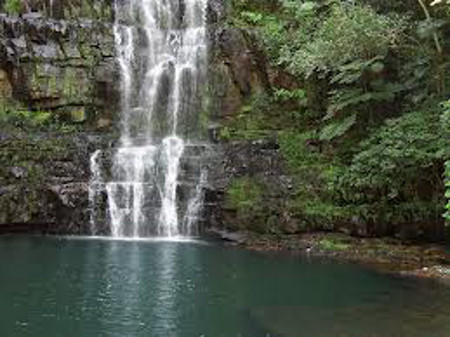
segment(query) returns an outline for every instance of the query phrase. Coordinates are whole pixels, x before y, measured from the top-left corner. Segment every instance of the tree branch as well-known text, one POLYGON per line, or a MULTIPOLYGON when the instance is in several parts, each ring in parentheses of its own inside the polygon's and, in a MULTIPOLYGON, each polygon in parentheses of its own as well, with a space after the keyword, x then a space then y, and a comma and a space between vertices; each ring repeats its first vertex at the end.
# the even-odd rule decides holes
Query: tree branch
MULTIPOLYGON (((424 12, 427 20, 428 21, 431 23, 432 19, 427 7, 423 1, 424 0, 418 0, 418 1, 424 12)), ((438 36, 436 32, 433 32, 433 37, 436 47, 437 50, 439 54, 442 54, 442 47, 439 41, 439 40, 438 36)))

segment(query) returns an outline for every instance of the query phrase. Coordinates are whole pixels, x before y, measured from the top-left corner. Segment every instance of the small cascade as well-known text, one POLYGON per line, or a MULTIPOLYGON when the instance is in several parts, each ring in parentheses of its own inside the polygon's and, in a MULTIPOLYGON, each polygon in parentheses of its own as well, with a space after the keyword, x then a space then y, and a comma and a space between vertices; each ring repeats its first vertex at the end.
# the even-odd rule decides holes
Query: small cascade
POLYGON ((203 189, 205 187, 207 180, 207 173, 205 169, 203 169, 200 174, 199 181, 196 185, 195 191, 193 191, 193 195, 190 197, 187 208, 187 211, 184 217, 183 226, 183 232, 190 236, 195 236, 198 234, 196 230, 195 224, 198 222, 201 210, 202 210, 204 196, 203 189))
POLYGON ((117 237, 137 237, 160 236, 169 237, 196 234, 195 225, 202 208, 203 192, 206 176, 202 156, 191 156, 191 152, 200 152, 206 147, 201 143, 199 119, 202 103, 202 85, 205 79, 207 51, 206 16, 207 0, 116 0, 114 33, 117 53, 117 61, 121 74, 121 139, 111 160, 109 178, 102 180, 101 165, 97 162, 101 156, 97 150, 91 157, 92 176, 90 196, 93 234, 97 227, 95 219, 96 195, 104 192, 107 196, 108 211, 111 235, 117 237))
POLYGON ((100 159, 101 151, 97 149, 91 156, 90 160, 90 164, 91 178, 89 186, 89 204, 91 208, 90 211, 90 229, 92 234, 96 235, 97 230, 95 221, 96 217, 96 212, 95 205, 97 204, 97 200, 96 200, 103 185, 100 164, 100 159))
POLYGON ((158 234, 164 236, 172 236, 179 235, 178 220, 177 205, 176 201, 177 195, 178 179, 180 167, 180 160, 184 150, 184 142, 179 137, 174 136, 163 139, 163 161, 165 164, 165 178, 164 187, 162 191, 162 202, 158 225, 158 234))

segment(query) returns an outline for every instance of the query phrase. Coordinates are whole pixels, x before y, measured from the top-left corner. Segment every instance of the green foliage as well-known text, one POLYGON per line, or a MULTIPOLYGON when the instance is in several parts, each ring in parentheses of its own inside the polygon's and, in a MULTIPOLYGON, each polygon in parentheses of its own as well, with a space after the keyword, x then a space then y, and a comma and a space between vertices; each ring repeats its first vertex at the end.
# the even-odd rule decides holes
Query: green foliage
POLYGON ((330 184, 330 177, 334 176, 333 172, 340 169, 331 160, 321 153, 316 144, 318 140, 316 132, 310 131, 301 133, 294 131, 286 131, 279 134, 279 140, 280 150, 287 162, 289 169, 295 180, 295 199, 290 202, 290 212, 303 219, 311 227, 330 230, 334 228, 335 222, 348 217, 347 209, 334 204, 331 195, 329 188, 330 184))
POLYGON ((319 152, 312 148, 308 148, 308 142, 313 141, 317 139, 316 133, 312 131, 300 133, 293 131, 284 131, 279 134, 279 138, 278 140, 281 152, 287 161, 288 165, 292 172, 300 172, 305 168, 309 169, 312 166, 322 162, 322 157, 319 152))
POLYGON ((316 11, 320 6, 318 2, 308 1, 285 0, 282 0, 283 8, 284 6, 285 11, 289 12, 293 14, 295 18, 299 19, 303 19, 316 15, 317 13, 316 11))
POLYGON ((0 105, 0 128, 17 128, 29 131, 55 131, 65 133, 72 133, 77 131, 80 127, 79 123, 69 123, 60 120, 60 116, 54 113, 48 111, 28 110, 19 104, 12 102, 4 103, 0 105))
POLYGON ((21 12, 22 6, 22 1, 20 0, 6 0, 4 7, 5 11, 10 14, 18 14, 21 12))
POLYGON ((330 14, 315 32, 311 40, 299 49, 285 49, 282 58, 293 74, 302 74, 308 77, 315 71, 324 72, 333 71, 355 60, 370 60, 378 56, 385 57, 390 49, 396 46, 400 35, 404 28, 404 18, 394 17, 378 14, 368 6, 354 5, 348 5, 343 2, 337 2, 332 8, 330 14))
MULTIPOLYGON (((385 73, 390 52, 398 49, 407 26, 405 18, 394 14, 387 15, 376 13, 371 7, 358 4, 353 5, 343 1, 315 2, 292 0, 283 0, 281 12, 277 17, 271 13, 251 13, 245 12, 246 22, 259 28, 265 48, 274 65, 281 66, 294 75, 304 77, 308 82, 316 75, 329 81, 329 100, 325 119, 338 118, 332 125, 342 124, 342 121, 351 122, 356 113, 361 124, 376 124, 384 116, 378 116, 376 112, 382 104, 393 101, 406 87, 386 77, 385 73)), ((307 94, 299 92, 303 95, 298 97, 302 106, 310 107, 306 111, 316 111, 318 107, 313 106, 315 100, 306 100, 307 94)), ((274 92, 275 99, 284 100, 289 98, 287 89, 281 89, 274 92)), ((330 131, 330 123, 325 131, 330 131)))
POLYGON ((257 13, 248 11, 245 11, 241 12, 241 17, 244 21, 254 25, 263 24, 264 15, 261 13, 257 13))
POLYGON ((228 140, 237 139, 254 140, 264 138, 268 134, 261 126, 262 122, 261 117, 257 115, 252 114, 250 110, 244 108, 233 121, 233 124, 222 127, 219 135, 220 139, 228 141, 228 140))
MULTIPOLYGON (((294 179, 293 197, 289 200, 287 212, 308 226, 330 229, 341 223, 405 224, 411 222, 442 222, 442 209, 445 205, 444 190, 449 197, 450 102, 444 103, 443 111, 437 104, 448 96, 450 85, 449 33, 450 7, 442 4, 427 8, 432 15, 426 15, 418 2, 413 6, 387 1, 360 2, 339 0, 324 0, 318 1, 296 0, 262 1, 232 0, 240 6, 234 13, 231 24, 256 32, 261 50, 265 50, 275 75, 276 86, 266 104, 270 107, 257 110, 252 103, 238 113, 233 122, 228 122, 223 132, 225 138, 259 139, 272 130, 277 130, 280 150, 294 179), (443 169, 445 161, 447 166, 445 174, 443 169), (439 53, 438 44, 444 49, 439 53)), ((450 218, 448 208, 445 217, 450 218)))
POLYGON ((345 134, 356 122, 356 114, 355 114, 348 117, 338 121, 335 121, 329 124, 323 128, 320 134, 320 140, 326 141, 330 141, 345 134))
POLYGON ((243 178, 238 178, 233 181, 227 192, 227 203, 229 207, 235 209, 240 216, 244 216, 250 212, 259 210, 262 198, 263 190, 261 186, 256 182, 252 179, 248 177, 241 177, 243 178))
POLYGON ((249 11, 244 10, 244 11, 239 12, 239 16, 233 18, 232 25, 240 27, 257 27, 256 32, 260 35, 265 51, 272 60, 277 60, 280 55, 280 49, 286 44, 286 23, 276 16, 270 13, 249 11))
POLYGON ((395 222, 418 221, 422 219, 438 219, 442 202, 439 192, 442 186, 441 173, 441 168, 446 155, 446 140, 442 133, 435 131, 440 129, 439 113, 432 110, 407 113, 398 118, 387 121, 385 126, 378 129, 366 140, 361 143, 361 150, 353 159, 349 168, 340 172, 333 180, 334 199, 340 204, 367 205, 373 205, 369 212, 360 215, 367 220, 395 222))
POLYGON ((450 99, 449 101, 443 102, 442 105, 443 110, 442 113, 441 119, 441 123, 443 130, 443 132, 446 137, 450 137, 450 99))
POLYGON ((325 189, 320 197, 312 198, 308 198, 305 193, 297 198, 294 210, 299 215, 309 224, 310 228, 329 231, 335 229, 337 224, 350 222, 351 217, 357 214, 349 207, 343 207, 335 204, 332 199, 325 196, 325 189))
MULTIPOLYGON (((281 133, 279 139, 280 149, 288 164, 291 172, 296 180, 296 197, 291 204, 291 210, 310 224, 323 229, 332 229, 336 224, 352 222, 355 217, 361 221, 380 223, 399 223, 419 221, 426 219, 430 221, 438 221, 443 205, 441 193, 442 189, 441 168, 450 148, 442 132, 435 132, 441 128, 439 112, 435 109, 406 114, 394 119, 388 120, 384 126, 376 129, 366 140, 362 141, 350 164, 346 164, 344 158, 325 154, 320 148, 317 135, 314 131, 299 133, 294 131, 281 133)), ((326 138, 323 129, 319 136, 328 141, 335 132, 342 133, 337 126, 334 130, 331 126, 326 138)), ((347 124, 353 124, 353 119, 347 124)))
POLYGON ((219 136, 222 140, 234 140, 238 139, 243 140, 253 140, 265 138, 270 134, 270 130, 274 125, 271 124, 269 111, 271 108, 273 101, 271 97, 263 93, 253 95, 246 106, 245 104, 240 110, 236 112, 234 116, 224 123, 225 125, 221 128, 219 136))
POLYGON ((261 195, 261 187, 249 178, 241 178, 235 180, 228 191, 229 201, 232 207, 240 209, 244 209, 256 206, 259 203, 261 195))
MULTIPOLYGON (((384 80, 380 75, 385 67, 382 56, 377 56, 369 60, 357 60, 337 68, 331 78, 330 84, 337 85, 337 88, 330 91, 330 100, 325 119, 331 118, 343 111, 355 111, 366 112, 370 114, 378 103, 391 101, 404 89, 402 85, 384 80)), ((373 116, 362 114, 362 117, 369 117, 373 123, 373 116)))
POLYGON ((22 127, 41 128, 47 126, 51 123, 52 119, 51 113, 43 111, 16 110, 11 111, 0 109, 0 124, 8 124, 13 125, 17 127, 22 127))
POLYGON ((444 214, 444 218, 446 219, 447 226, 450 222, 450 161, 446 161, 445 166, 444 182, 446 187, 445 196, 447 200, 446 206, 446 210, 444 214))
POLYGON ((307 99, 306 91, 303 89, 299 88, 291 90, 290 90, 282 88, 280 89, 276 89, 274 92, 274 98, 278 101, 284 102, 287 101, 291 100, 295 100, 299 101, 302 105, 306 105, 307 99))
POLYGON ((397 195, 399 187, 404 183, 404 179, 408 180, 416 175, 418 170, 436 169, 435 165, 443 160, 445 156, 445 139, 441 132, 436 132, 440 127, 439 115, 434 111, 420 111, 406 114, 398 118, 386 121, 386 125, 379 129, 361 144, 362 151, 354 158, 350 171, 358 178, 353 181, 354 186, 364 186, 372 188, 376 186, 382 186, 388 190, 391 196, 397 195), (403 178, 399 179, 401 174, 403 178))
POLYGON ((237 13, 238 14, 244 11, 263 11, 276 9, 278 6, 278 0, 261 0, 257 1, 251 0, 231 0, 225 4, 229 5, 229 11, 231 11, 232 16, 237 13))
POLYGON ((341 121, 333 124, 340 124, 348 129, 340 128, 343 132, 337 136, 341 136, 348 130, 356 111, 360 117, 360 122, 372 124, 378 120, 374 114, 378 103, 391 102, 404 87, 385 78, 384 74, 386 58, 391 50, 395 49, 405 24, 402 18, 378 14, 369 7, 357 5, 349 6, 338 4, 332 7, 330 15, 318 29, 313 40, 291 55, 291 61, 289 67, 293 73, 302 74, 307 77, 316 72, 330 77, 331 88, 329 92, 330 98, 325 118, 329 119, 339 116, 350 114, 342 123, 342 117, 338 117, 341 121))
POLYGON ((232 139, 232 133, 229 127, 227 126, 223 126, 219 131, 219 138, 224 141, 228 141, 232 139))
POLYGON ((351 246, 347 243, 337 238, 329 237, 324 237, 319 241, 318 245, 319 249, 331 251, 337 251, 348 250, 351 246))

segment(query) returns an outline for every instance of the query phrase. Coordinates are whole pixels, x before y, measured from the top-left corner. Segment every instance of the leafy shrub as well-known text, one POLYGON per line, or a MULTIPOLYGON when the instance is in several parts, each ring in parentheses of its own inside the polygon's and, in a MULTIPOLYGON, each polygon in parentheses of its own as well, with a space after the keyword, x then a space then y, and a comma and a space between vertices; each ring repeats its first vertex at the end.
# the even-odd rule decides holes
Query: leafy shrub
POLYGON ((262 194, 262 190, 261 186, 251 179, 247 177, 235 179, 228 190, 228 196, 227 200, 230 207, 235 209, 239 212, 243 213, 248 211, 256 207, 258 207, 261 201, 262 194))
MULTIPOLYGON (((253 107, 241 112, 224 134, 231 137, 258 139, 267 130, 278 130, 280 150, 286 161, 295 183, 293 198, 288 202, 289 212, 303 224, 331 228, 338 222, 391 224, 415 222, 442 222, 441 214, 445 203, 444 190, 450 199, 448 164, 443 184, 444 164, 450 157, 449 135, 450 103, 444 104, 444 112, 436 108, 450 87, 442 79, 449 81, 448 36, 448 21, 450 14, 444 5, 430 8, 433 18, 425 17, 421 5, 412 1, 410 5, 384 1, 356 1, 334 0, 328 1, 280 0, 275 7, 272 1, 257 1, 243 0, 233 19, 234 24, 257 32, 275 75, 275 83, 283 89, 275 88, 268 108, 257 113, 253 107), (435 41, 436 35, 445 52, 438 54, 435 41), (290 119, 279 122, 289 114, 290 119), (269 120, 272 111, 278 111, 269 120)), ((450 219, 450 210, 445 216, 450 219)))
POLYGON ((350 244, 343 242, 343 241, 336 238, 331 238, 325 237, 319 241, 318 246, 321 250, 336 251, 346 250, 351 247, 350 244))
MULTIPOLYGON (((443 207, 442 188, 442 165, 450 150, 443 132, 438 132, 441 122, 438 110, 430 110, 408 113, 394 119, 388 120, 385 125, 374 130, 370 137, 360 143, 359 150, 352 147, 352 151, 356 152, 348 166, 343 156, 327 155, 317 147, 317 133, 313 131, 298 133, 294 131, 281 133, 279 141, 281 151, 287 161, 296 183, 296 198, 292 204, 292 211, 312 225, 331 230, 336 223, 352 222, 355 217, 364 222, 402 223, 420 221, 438 221, 443 207)), ((325 137, 322 130, 318 137, 325 137)), ((331 135, 337 130, 330 130, 331 135)))
POLYGON ((356 122, 356 114, 354 114, 350 116, 345 118, 338 121, 335 121, 329 124, 323 128, 320 134, 320 140, 327 141, 329 141, 335 138, 340 137, 346 133, 356 122))
MULTIPOLYGON (((362 150, 354 159, 350 170, 360 178, 353 181, 355 186, 382 186, 388 190, 391 195, 397 195, 399 184, 403 184, 403 179, 413 177, 421 169, 427 170, 431 168, 438 169, 435 165, 443 160, 445 155, 445 139, 441 133, 435 131, 439 129, 439 117, 437 113, 432 111, 420 111, 407 114, 395 119, 388 120, 385 126, 379 129, 367 140, 362 142, 362 150), (399 180, 400 175, 405 178, 399 180)), ((431 179, 436 178, 431 175, 431 179)))
POLYGON ((270 114, 267 112, 271 109, 272 99, 269 95, 262 93, 258 93, 253 96, 246 105, 242 106, 239 111, 236 112, 234 116, 226 121, 224 126, 221 130, 219 135, 222 140, 240 139, 253 140, 265 138, 269 133, 272 126, 268 120, 270 114))
POLYGON ((341 172, 333 181, 336 201, 340 203, 358 205, 372 205, 370 212, 362 215, 374 221, 389 221, 393 222, 416 221, 427 219, 429 221, 438 219, 443 200, 439 192, 442 188, 442 166, 447 154, 446 140, 442 133, 436 131, 440 129, 439 113, 435 110, 407 113, 398 118, 387 121, 385 126, 378 129, 366 140, 361 143, 361 150, 353 159, 349 169, 341 172))
POLYGON ((59 115, 53 113, 48 111, 32 110, 27 110, 18 103, 10 102, 3 104, 0 103, 0 127, 13 128, 18 128, 33 131, 55 131, 65 133, 70 133, 78 131, 81 127, 81 123, 68 121, 66 122, 62 121, 59 115))
POLYGON ((301 172, 303 168, 308 168, 322 162, 323 158, 314 146, 308 146, 308 143, 316 143, 317 136, 315 131, 296 132, 292 130, 290 131, 284 131, 279 133, 278 141, 282 155, 284 156, 292 173, 301 172))
POLYGON ((50 112, 42 111, 18 110, 10 110, 0 109, 0 124, 6 124, 13 125, 18 127, 22 127, 41 128, 49 125, 52 121, 52 115, 50 112))
POLYGON ((294 50, 285 49, 282 59, 288 64, 288 68, 295 74, 303 74, 308 76, 315 71, 324 72, 333 71, 350 62, 357 60, 370 60, 377 56, 386 56, 390 48, 395 47, 405 24, 404 20, 399 17, 394 17, 378 14, 368 6, 354 5, 347 5, 338 1, 332 8, 330 14, 323 23, 315 32, 312 39, 300 49, 294 50))
POLYGON ((280 89, 276 89, 274 92, 274 98, 278 101, 284 102, 287 101, 291 100, 295 100, 299 101, 301 105, 305 105, 307 100, 307 95, 305 90, 300 88, 290 90, 282 88, 280 89))
POLYGON ((292 213, 306 222, 308 227, 313 228, 330 230, 334 228, 335 222, 341 221, 349 216, 345 207, 334 204, 332 197, 330 179, 338 173, 331 173, 341 169, 329 158, 322 153, 317 145, 318 139, 315 131, 298 132, 294 131, 286 131, 279 134, 279 144, 281 152, 287 162, 289 169, 295 180, 295 198, 291 202, 289 206, 292 213))
POLYGON ((21 12, 22 6, 22 1, 20 0, 6 0, 4 7, 4 8, 7 13, 14 14, 18 14, 21 12))

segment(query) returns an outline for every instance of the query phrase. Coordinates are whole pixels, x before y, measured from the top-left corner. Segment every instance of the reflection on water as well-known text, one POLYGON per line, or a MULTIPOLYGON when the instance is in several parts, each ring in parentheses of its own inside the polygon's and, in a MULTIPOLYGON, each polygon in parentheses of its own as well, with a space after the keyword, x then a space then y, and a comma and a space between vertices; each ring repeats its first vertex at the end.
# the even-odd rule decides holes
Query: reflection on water
POLYGON ((157 258, 160 267, 156 271, 156 278, 152 281, 155 283, 154 290, 155 288, 154 298, 156 299, 152 317, 155 317, 155 325, 161 334, 167 333, 173 335, 176 331, 176 317, 177 311, 176 294, 178 290, 175 260, 177 255, 178 245, 168 245, 168 246, 158 251, 157 258))
POLYGON ((143 238, 135 237, 123 237, 101 236, 61 236, 60 239, 75 240, 79 240, 84 241, 88 240, 95 241, 103 241, 126 242, 166 242, 187 243, 191 243, 202 244, 207 245, 208 243, 195 237, 184 236, 162 237, 141 237, 143 238))
POLYGON ((57 336, 74 337, 259 337, 271 336, 292 337, 450 337, 450 290, 436 283, 390 277, 355 266, 303 258, 290 255, 266 254, 224 249, 213 245, 178 242, 92 240, 30 237, 5 237, 0 239, 0 261, 2 268, 0 283, 0 337, 28 336, 39 337, 57 336))
POLYGON ((108 245, 93 243, 84 255, 83 281, 86 291, 83 295, 83 307, 88 309, 93 299, 97 299, 95 306, 99 325, 103 326, 103 330, 107 331, 109 326, 116 325, 120 327, 119 337, 124 330, 131 336, 176 336, 177 312, 178 308, 177 293, 180 290, 177 263, 179 244, 173 244, 175 240, 134 240, 128 243, 121 240, 108 240, 108 245), (143 242, 161 243, 149 250, 143 242), (158 265, 151 269, 146 264, 151 263, 158 260, 158 265), (100 289, 98 295, 91 291, 96 289, 100 289), (151 256, 145 255, 151 252, 151 256), (101 288, 97 287, 100 282, 101 288))

